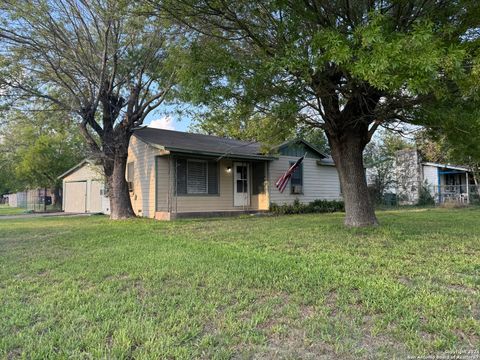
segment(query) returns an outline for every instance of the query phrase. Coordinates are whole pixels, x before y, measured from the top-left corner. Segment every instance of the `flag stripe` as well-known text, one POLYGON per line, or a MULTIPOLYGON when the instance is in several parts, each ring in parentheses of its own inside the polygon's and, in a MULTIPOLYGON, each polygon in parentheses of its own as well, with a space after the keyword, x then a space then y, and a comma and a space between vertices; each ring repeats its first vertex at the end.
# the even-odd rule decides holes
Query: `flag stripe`
POLYGON ((282 194, 285 189, 292 175, 302 162, 304 160, 305 156, 306 155, 304 155, 295 162, 281 177, 277 180, 275 184, 278 190, 279 190, 282 194))

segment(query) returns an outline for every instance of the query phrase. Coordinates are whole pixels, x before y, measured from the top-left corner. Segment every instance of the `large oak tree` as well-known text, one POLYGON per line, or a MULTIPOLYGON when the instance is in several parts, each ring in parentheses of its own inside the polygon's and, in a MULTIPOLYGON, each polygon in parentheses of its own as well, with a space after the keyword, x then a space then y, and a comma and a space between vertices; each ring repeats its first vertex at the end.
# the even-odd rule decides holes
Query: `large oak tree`
POLYGON ((447 98, 451 84, 471 73, 470 48, 464 44, 476 42, 478 37, 468 35, 479 23, 479 7, 476 1, 420 0, 264 0, 260 1, 238 0, 151 0, 158 11, 166 10, 185 28, 192 43, 192 51, 182 74, 186 99, 209 109, 219 122, 231 119, 271 116, 278 122, 273 128, 305 125, 324 129, 339 175, 346 207, 345 224, 352 226, 365 226, 377 224, 373 206, 368 195, 362 154, 377 128, 398 122, 414 122, 424 104, 447 98))
POLYGON ((93 156, 103 165, 110 196, 111 219, 119 219, 134 216, 125 176, 128 145, 134 129, 143 123, 146 116, 163 102, 173 84, 174 71, 168 50, 172 42, 173 35, 165 23, 141 14, 141 6, 136 2, 120 0, 5 0, 1 6, 0 29, 1 66, 0 81, 3 98, 10 102, 15 100, 48 101, 56 107, 73 115, 77 122, 93 156))

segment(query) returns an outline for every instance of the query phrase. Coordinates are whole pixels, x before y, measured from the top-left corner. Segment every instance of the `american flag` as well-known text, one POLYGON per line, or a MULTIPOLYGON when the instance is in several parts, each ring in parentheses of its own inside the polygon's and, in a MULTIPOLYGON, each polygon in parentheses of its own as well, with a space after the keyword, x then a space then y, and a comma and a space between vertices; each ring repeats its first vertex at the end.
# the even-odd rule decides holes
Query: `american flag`
POLYGON ((305 157, 305 155, 304 155, 295 162, 283 175, 279 178, 275 184, 278 190, 279 190, 282 194, 285 189, 292 175, 303 161, 305 157))

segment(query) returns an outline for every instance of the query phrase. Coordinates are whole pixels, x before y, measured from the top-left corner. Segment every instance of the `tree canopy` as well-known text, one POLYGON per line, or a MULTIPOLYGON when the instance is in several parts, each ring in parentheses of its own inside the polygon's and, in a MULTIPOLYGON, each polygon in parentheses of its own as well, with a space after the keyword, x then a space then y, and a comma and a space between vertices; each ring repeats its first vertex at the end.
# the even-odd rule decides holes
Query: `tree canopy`
POLYGON ((0 56, 0 86, 5 89, 7 101, 11 102, 19 99, 37 101, 41 99, 71 114, 70 118, 79 123, 81 131, 89 146, 91 155, 102 162, 109 189, 111 214, 114 219, 134 216, 124 174, 126 165, 128 144, 134 128, 140 126, 148 114, 163 103, 173 85, 175 64, 170 51, 174 35, 170 30, 166 21, 160 21, 142 13, 143 5, 138 2, 102 0, 98 1, 56 0, 3 1, 0 22, 0 46, 3 50, 0 56))
POLYGON ((40 187, 53 188, 60 186, 61 181, 57 177, 76 164, 86 156, 87 150, 78 128, 73 122, 67 120, 68 114, 60 111, 42 112, 25 112, 17 110, 12 110, 3 113, 6 124, 0 130, 1 141, 0 146, 1 161, 6 165, 1 174, 7 179, 1 192, 21 190, 40 187))
POLYGON ((253 119, 276 119, 263 125, 273 133, 301 125, 324 129, 338 170, 346 204, 346 224, 356 226, 376 224, 373 208, 367 196, 363 167, 362 152, 379 126, 387 127, 400 121, 420 123, 424 105, 449 100, 452 95, 452 88, 463 82, 478 82, 478 66, 475 50, 478 45, 479 5, 477 1, 417 0, 370 1, 321 0, 295 1, 282 0, 254 2, 245 0, 223 1, 164 0, 155 2, 158 9, 166 9, 186 30, 192 45, 190 56, 185 59, 186 65, 182 69, 184 98, 211 111, 213 121, 239 123, 239 119, 247 123, 253 119))

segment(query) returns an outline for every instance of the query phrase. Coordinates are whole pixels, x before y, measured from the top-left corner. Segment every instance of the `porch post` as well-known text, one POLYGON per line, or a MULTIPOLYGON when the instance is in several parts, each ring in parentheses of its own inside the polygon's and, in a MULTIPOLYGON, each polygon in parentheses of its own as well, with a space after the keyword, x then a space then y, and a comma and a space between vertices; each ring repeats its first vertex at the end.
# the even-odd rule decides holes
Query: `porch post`
POLYGON ((467 170, 466 175, 466 188, 467 200, 467 204, 469 204, 470 203, 469 198, 469 175, 467 170))
POLYGON ((438 184, 438 199, 440 205, 442 203, 441 186, 441 172, 440 168, 437 168, 437 174, 438 180, 437 178, 438 184))

